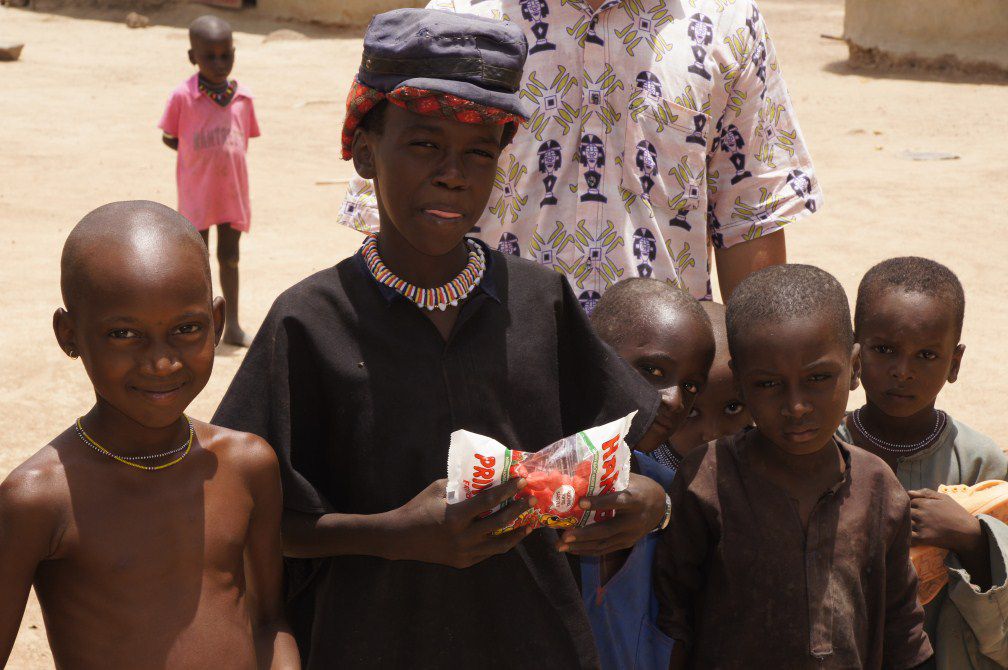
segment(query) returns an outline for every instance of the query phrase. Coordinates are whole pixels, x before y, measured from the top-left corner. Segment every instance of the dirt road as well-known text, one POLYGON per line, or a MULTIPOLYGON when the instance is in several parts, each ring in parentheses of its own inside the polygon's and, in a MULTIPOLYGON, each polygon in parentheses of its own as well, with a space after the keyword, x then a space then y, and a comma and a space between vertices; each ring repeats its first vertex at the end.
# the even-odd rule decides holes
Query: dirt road
MULTIPOLYGON (((837 275, 852 294, 866 267, 888 256, 913 253, 937 258, 959 272, 967 291, 966 354, 960 381, 947 390, 941 403, 961 419, 1005 443, 1008 420, 999 402, 1008 395, 1006 352, 1000 341, 1008 326, 1001 271, 1006 253, 1008 182, 1002 174, 1008 139, 998 111, 1008 108, 1008 86, 855 74, 846 69, 844 43, 820 37, 842 33, 841 0, 766 0, 762 3, 826 194, 825 209, 788 232, 790 258, 823 266, 837 275), (916 150, 956 153, 958 160, 915 162, 903 156, 916 150)), ((0 309, 0 406, 8 427, 0 447, 0 478, 90 406, 90 389, 79 362, 68 360, 55 345, 50 328, 51 313, 59 305, 58 256, 67 231, 88 209, 114 199, 147 198, 175 204, 174 154, 161 145, 156 125, 170 89, 190 73, 184 25, 205 9, 190 6, 152 15, 152 28, 128 30, 119 14, 54 15, 0 7, 0 37, 27 42, 20 63, 0 63, 0 309)), ((263 136, 253 142, 250 155, 253 225, 242 246, 242 316, 246 328, 256 328, 277 293, 309 272, 331 265, 354 250, 360 236, 332 224, 351 167, 337 158, 343 100, 360 55, 359 31, 333 31, 309 26, 271 24, 229 15, 238 30, 236 76, 253 89, 263 136), (263 41, 277 27, 301 31, 307 38, 263 41)), ((52 667, 38 609, 31 601, 9 668, 52 667)), ((209 418, 241 359, 240 351, 223 350, 210 386, 190 410, 196 417, 209 418)))

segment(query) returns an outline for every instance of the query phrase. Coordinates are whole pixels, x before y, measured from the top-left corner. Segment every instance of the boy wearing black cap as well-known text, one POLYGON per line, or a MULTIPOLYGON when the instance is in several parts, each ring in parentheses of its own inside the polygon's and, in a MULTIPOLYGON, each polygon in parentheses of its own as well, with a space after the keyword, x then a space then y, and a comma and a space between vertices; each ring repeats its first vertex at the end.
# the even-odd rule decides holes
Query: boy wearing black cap
MULTIPOLYGON (((517 94, 527 47, 521 31, 509 23, 428 10, 402 9, 375 16, 365 36, 363 61, 349 98, 342 148, 362 176, 375 179, 382 224, 356 255, 295 285, 277 299, 214 419, 217 423, 269 437, 280 458, 285 498, 284 541, 286 555, 314 560, 289 562, 290 616, 309 667, 515 667, 531 662, 544 667, 597 667, 598 659, 574 575, 552 530, 491 535, 527 507, 516 503, 486 518, 485 514, 519 490, 524 481, 515 481, 447 507, 444 477, 450 432, 463 428, 495 438, 511 448, 534 451, 570 433, 639 410, 629 441, 647 450, 657 445, 671 416, 655 392, 597 338, 563 277, 530 262, 505 256, 465 237, 483 212, 497 172, 497 156, 526 112, 517 94)), ((628 546, 667 519, 667 498, 659 484, 634 475, 626 492, 591 500, 592 506, 619 510, 609 521, 564 534, 563 545, 573 553, 600 553, 628 546)))

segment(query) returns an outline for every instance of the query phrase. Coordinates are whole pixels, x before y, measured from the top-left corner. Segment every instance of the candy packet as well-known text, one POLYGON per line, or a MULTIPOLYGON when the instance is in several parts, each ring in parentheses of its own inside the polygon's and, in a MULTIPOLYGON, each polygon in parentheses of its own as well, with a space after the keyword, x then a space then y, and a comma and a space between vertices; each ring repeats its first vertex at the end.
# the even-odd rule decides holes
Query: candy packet
POLYGON ((582 497, 611 493, 625 489, 629 483, 630 465, 630 450, 624 440, 636 411, 621 419, 568 436, 534 453, 512 450, 492 438, 464 430, 455 431, 451 434, 448 462, 447 503, 454 504, 470 498, 485 489, 502 484, 514 478, 526 478, 527 485, 514 499, 535 497, 538 504, 526 511, 513 522, 495 532, 499 534, 527 526, 565 528, 584 526, 600 521, 614 514, 613 510, 583 510, 578 506, 582 497))

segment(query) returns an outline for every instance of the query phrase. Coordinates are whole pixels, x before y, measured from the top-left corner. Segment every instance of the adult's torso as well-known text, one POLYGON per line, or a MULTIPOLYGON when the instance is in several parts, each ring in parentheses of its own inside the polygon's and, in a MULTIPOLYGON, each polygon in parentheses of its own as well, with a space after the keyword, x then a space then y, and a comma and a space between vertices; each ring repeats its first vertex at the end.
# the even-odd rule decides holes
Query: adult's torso
MULTIPOLYGON (((715 149, 720 118, 730 104, 731 76, 736 76, 750 39, 741 10, 716 1, 681 3, 675 0, 605 2, 596 12, 578 0, 432 0, 431 7, 510 20, 524 29, 530 47, 520 96, 536 108, 532 118, 500 158, 497 182, 478 232, 490 244, 565 272, 583 306, 590 310, 609 285, 630 276, 647 276, 678 282, 698 297, 709 296, 709 249, 712 232, 707 225, 740 224, 757 229, 761 223, 757 208, 720 207, 715 216, 708 172, 708 155, 715 149)), ((748 147, 749 161, 751 168, 757 147, 748 147)), ((772 154, 772 141, 762 152, 772 154)))

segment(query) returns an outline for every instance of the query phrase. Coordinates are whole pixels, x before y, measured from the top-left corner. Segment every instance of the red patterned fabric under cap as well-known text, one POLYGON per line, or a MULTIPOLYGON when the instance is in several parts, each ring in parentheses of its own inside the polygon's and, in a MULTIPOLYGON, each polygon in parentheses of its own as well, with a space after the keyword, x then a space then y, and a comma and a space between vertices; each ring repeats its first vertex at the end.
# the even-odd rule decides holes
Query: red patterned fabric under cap
POLYGON ((409 87, 400 87, 387 94, 362 84, 355 79, 351 87, 347 101, 347 111, 342 132, 342 159, 349 160, 352 156, 351 150, 355 130, 365 116, 369 112, 383 99, 411 112, 429 116, 442 116, 464 123, 484 125, 502 125, 510 123, 520 124, 524 119, 514 113, 480 104, 451 94, 409 87))

